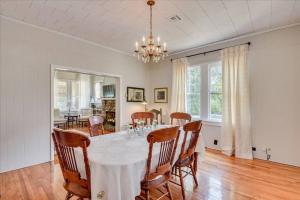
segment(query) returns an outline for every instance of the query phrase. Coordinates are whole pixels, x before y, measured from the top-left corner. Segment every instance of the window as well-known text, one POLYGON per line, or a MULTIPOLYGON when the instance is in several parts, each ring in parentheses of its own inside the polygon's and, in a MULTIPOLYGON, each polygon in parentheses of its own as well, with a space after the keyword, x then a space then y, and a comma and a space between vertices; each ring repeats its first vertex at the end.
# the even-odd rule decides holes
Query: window
POLYGON ((79 107, 80 97, 79 90, 80 85, 79 81, 70 80, 56 79, 55 80, 55 101, 54 99, 55 104, 55 108, 57 108, 61 111, 66 111, 70 109, 73 110, 77 110, 79 107))
POLYGON ((218 62, 217 63, 213 63, 208 66, 209 68, 209 118, 210 120, 221 121, 222 117, 222 69, 221 64, 222 63, 218 62))
POLYGON ((80 95, 80 90, 79 92, 80 86, 80 82, 78 81, 71 80, 67 81, 69 82, 71 89, 71 90, 67 91, 71 93, 71 103, 70 101, 71 106, 71 110, 77 110, 79 109, 80 95))
POLYGON ((186 98, 186 104, 187 112, 191 114, 193 118, 200 118, 204 120, 215 121, 222 121, 222 71, 221 62, 211 62, 209 63, 204 63, 197 66, 193 66, 189 67, 187 71, 186 98))
POLYGON ((101 97, 101 83, 100 82, 96 82, 94 86, 95 92, 95 98, 100 99, 101 97))
POLYGON ((191 114, 192 116, 196 117, 200 117, 201 109, 200 105, 201 105, 200 93, 201 87, 201 70, 200 66, 196 66, 192 67, 189 67, 187 71, 187 77, 188 75, 187 83, 186 94, 187 108, 187 112, 191 114))
POLYGON ((57 80, 55 80, 55 98, 54 103, 55 101, 55 107, 61 110, 67 110, 67 106, 68 102, 67 97, 68 93, 67 92, 67 81, 57 80))

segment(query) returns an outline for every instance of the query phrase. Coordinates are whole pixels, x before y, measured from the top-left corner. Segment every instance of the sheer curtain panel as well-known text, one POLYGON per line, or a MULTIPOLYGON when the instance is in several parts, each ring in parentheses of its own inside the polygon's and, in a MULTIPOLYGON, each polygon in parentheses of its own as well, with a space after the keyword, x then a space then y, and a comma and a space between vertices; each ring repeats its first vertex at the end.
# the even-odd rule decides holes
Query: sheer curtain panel
POLYGON ((221 148, 223 152, 228 155, 234 155, 240 158, 251 159, 253 158, 252 151, 252 141, 250 129, 250 107, 249 84, 247 57, 248 45, 240 45, 222 50, 222 70, 223 104, 221 140, 221 148))
POLYGON ((186 96, 185 98, 186 90, 186 82, 187 72, 188 62, 186 58, 181 58, 173 61, 173 67, 172 72, 173 70, 172 83, 172 91, 171 112, 186 112, 186 96))

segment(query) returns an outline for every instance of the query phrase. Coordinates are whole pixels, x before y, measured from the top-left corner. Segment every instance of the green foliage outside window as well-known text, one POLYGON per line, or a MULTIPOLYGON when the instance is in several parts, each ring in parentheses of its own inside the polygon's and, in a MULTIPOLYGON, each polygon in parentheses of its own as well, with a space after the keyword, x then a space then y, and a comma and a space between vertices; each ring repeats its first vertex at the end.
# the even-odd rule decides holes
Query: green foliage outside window
POLYGON ((209 67, 210 71, 210 114, 210 118, 212 119, 221 120, 222 116, 222 99, 223 101, 222 94, 222 69, 220 65, 213 65, 209 67))
POLYGON ((200 116, 200 106, 201 104, 200 99, 201 79, 201 68, 199 67, 189 67, 188 70, 187 90, 187 112, 194 116, 200 116))

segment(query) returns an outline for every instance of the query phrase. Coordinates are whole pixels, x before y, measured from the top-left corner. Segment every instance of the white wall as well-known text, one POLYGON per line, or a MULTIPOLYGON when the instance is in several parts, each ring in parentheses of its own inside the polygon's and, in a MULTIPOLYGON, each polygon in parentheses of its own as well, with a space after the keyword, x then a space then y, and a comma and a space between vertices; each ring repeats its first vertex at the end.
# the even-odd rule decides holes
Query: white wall
MULTIPOLYGON (((238 44, 250 41, 251 43, 249 54, 249 59, 251 88, 251 101, 252 123, 253 145, 258 149, 254 153, 255 157, 265 159, 266 157, 262 149, 267 147, 271 148, 271 160, 277 162, 300 166, 300 156, 299 158, 300 147, 299 143, 300 139, 300 127, 299 125, 300 119, 299 115, 300 111, 300 92, 299 88, 300 84, 300 26, 275 31, 238 40, 191 51, 175 56, 179 57, 197 52, 201 52, 238 44)), ((151 65, 150 74, 151 78, 150 91, 157 87, 168 86, 171 94, 172 75, 171 60, 167 60, 155 66, 151 65)), ((220 140, 220 133, 221 127, 205 124, 203 131, 205 141, 208 146, 218 149, 220 147, 213 145, 213 140, 216 139, 220 140)), ((188 60, 193 64, 210 59, 210 57, 219 57, 221 54, 217 54, 193 57, 188 60)), ((153 107, 161 107, 164 109, 169 109, 171 104, 163 105, 155 105, 152 100, 153 107)))
POLYGON ((135 111, 143 110, 143 105, 136 103, 127 103, 125 96, 127 86, 143 87, 147 88, 148 78, 147 73, 148 67, 137 61, 136 58, 121 54, 90 43, 60 34, 48 31, 0 17, 1 66, 0 71, 0 107, 1 111, 0 120, 0 172, 19 168, 39 163, 45 162, 50 160, 50 65, 53 64, 99 72, 120 75, 122 76, 122 109, 121 120, 123 124, 130 121, 130 114, 135 111))
MULTIPOLYGON (((169 87, 169 103, 171 95, 171 81, 172 73, 171 62, 167 60, 157 65, 143 65, 134 58, 114 52, 96 45, 69 37, 40 29, 0 17, 0 64, 0 172, 48 161, 50 157, 50 64, 54 64, 64 66, 121 75, 123 80, 122 89, 122 113, 121 118, 124 123, 129 122, 130 114, 135 111, 143 110, 143 106, 137 103, 127 103, 125 96, 126 86, 146 87, 146 99, 150 102, 149 107, 163 108, 164 121, 168 120, 170 104, 153 104, 153 88, 158 87, 169 87)), ((299 80, 300 70, 300 26, 281 30, 206 48, 199 50, 204 51, 241 43, 251 41, 249 56, 251 83, 251 101, 253 146, 257 147, 256 157, 265 159, 265 155, 260 150, 264 147, 269 147, 273 150, 271 160, 288 164, 300 166, 299 154, 300 150, 300 126, 298 126, 300 108, 297 103, 300 102, 299 80)), ((213 139, 220 139, 220 127, 210 124, 205 124, 203 131, 207 146, 219 148, 213 145, 213 139)), ((204 59, 200 57, 192 59, 204 59)))

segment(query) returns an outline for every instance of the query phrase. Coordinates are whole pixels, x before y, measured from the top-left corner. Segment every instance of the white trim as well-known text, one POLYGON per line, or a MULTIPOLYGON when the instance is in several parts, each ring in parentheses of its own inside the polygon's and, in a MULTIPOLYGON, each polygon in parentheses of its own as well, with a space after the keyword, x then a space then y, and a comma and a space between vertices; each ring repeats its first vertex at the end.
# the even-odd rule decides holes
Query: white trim
MULTIPOLYGON (((184 54, 182 53, 187 53, 194 50, 199 50, 203 48, 209 47, 230 42, 251 37, 258 35, 275 31, 292 27, 300 25, 300 21, 299 23, 295 23, 278 27, 265 30, 257 32, 246 34, 228 39, 221 40, 214 42, 190 48, 189 48, 182 50, 169 53, 169 57, 172 57, 173 55, 184 54)), ((175 59, 176 59, 176 57, 172 58, 175 59)))
POLYGON ((16 19, 0 14, 0 18, 4 18, 4 19, 18 23, 25 25, 48 32, 60 35, 66 37, 70 38, 86 43, 103 48, 120 54, 128 56, 133 57, 133 55, 127 52, 116 49, 103 45, 99 43, 98 43, 88 40, 72 35, 65 33, 53 30, 39 26, 33 24, 27 23, 27 22, 16 19))
POLYGON ((225 150, 224 147, 221 151, 222 153, 228 156, 232 156, 234 151, 234 150, 230 148, 226 148, 225 150))
POLYGON ((211 126, 215 126, 220 127, 222 126, 222 122, 220 121, 215 121, 206 119, 202 119, 199 117, 192 117, 192 120, 195 120, 193 121, 197 120, 201 120, 203 123, 203 125, 211 126))
POLYGON ((246 159, 253 160, 253 153, 251 152, 247 153, 245 153, 239 154, 240 153, 235 153, 235 157, 237 158, 246 159))
MULTIPOLYGON (((51 75, 51 81, 50 79, 51 87, 51 92, 50 96, 51 98, 51 102, 50 109, 51 107, 50 116, 51 114, 50 123, 50 133, 52 133, 54 123, 54 74, 55 70, 62 70, 75 72, 103 76, 108 76, 113 77, 117 79, 116 88, 116 131, 118 131, 121 129, 122 119, 122 100, 121 98, 123 93, 122 88, 122 76, 120 75, 111 74, 107 73, 99 72, 97 71, 87 70, 83 68, 76 68, 52 64, 50 65, 51 75)), ((52 140, 52 136, 50 136, 51 140, 50 149, 50 159, 53 160, 54 158, 54 145, 52 140)))
POLYGON ((53 64, 51 64, 51 69, 52 67, 56 69, 61 70, 76 72, 87 74, 103 76, 109 76, 119 78, 123 78, 121 77, 123 76, 114 74, 101 72, 85 69, 83 68, 85 67, 80 68, 76 68, 68 66, 64 66, 53 64))
POLYGON ((221 127, 222 126, 222 122, 218 121, 204 120, 203 119, 203 124, 209 126, 214 126, 221 127))

